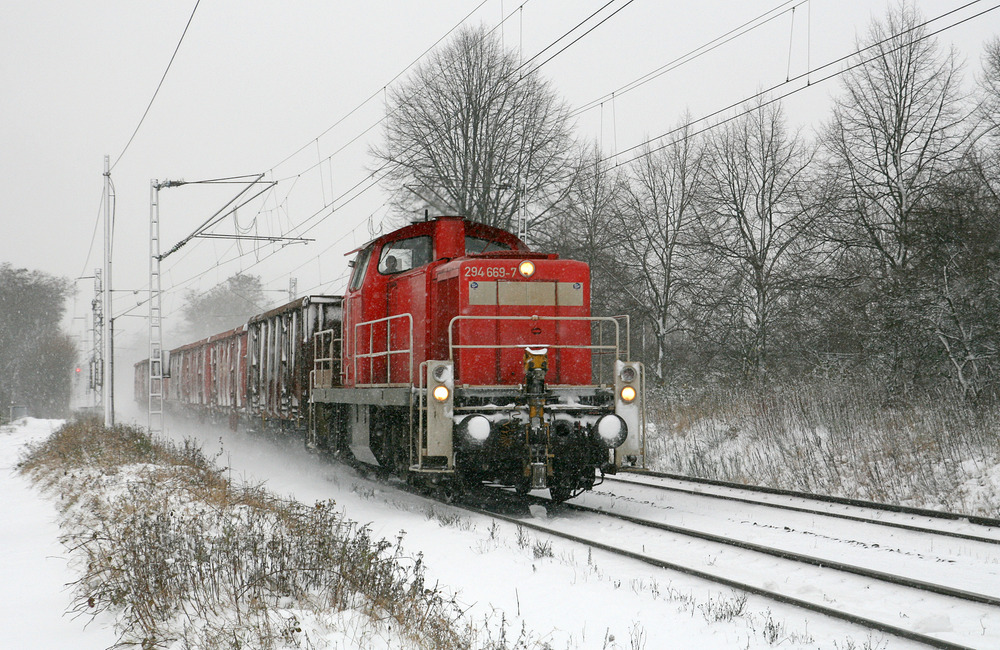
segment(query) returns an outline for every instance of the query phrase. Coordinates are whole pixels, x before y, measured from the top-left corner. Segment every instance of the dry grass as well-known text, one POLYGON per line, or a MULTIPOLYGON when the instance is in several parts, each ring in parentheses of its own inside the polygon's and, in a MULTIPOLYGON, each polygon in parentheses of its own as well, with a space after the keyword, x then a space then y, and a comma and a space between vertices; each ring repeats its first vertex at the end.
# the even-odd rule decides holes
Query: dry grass
POLYGON ((661 395, 650 414, 658 432, 650 437, 648 449, 652 465, 657 469, 697 476, 885 502, 932 507, 993 517, 1000 515, 1000 495, 987 473, 1000 463, 1000 408, 989 406, 974 407, 953 395, 895 397, 876 381, 820 380, 765 387, 715 388, 694 393, 661 395))
POLYGON ((249 648, 316 647, 301 619, 330 621, 334 612, 360 612, 369 621, 364 636, 373 628, 388 629, 417 648, 528 647, 526 631, 514 638, 487 638, 464 622, 457 604, 437 588, 428 588, 422 558, 406 556, 399 537, 393 541, 373 539, 369 529, 346 519, 330 501, 310 506, 277 498, 258 486, 233 485, 203 452, 188 441, 178 446, 155 440, 131 426, 106 429, 93 421, 64 426, 21 462, 21 470, 60 495, 64 519, 64 543, 72 548, 83 575, 75 585, 74 610, 88 614, 110 611, 116 615, 122 644, 148 648, 249 648))

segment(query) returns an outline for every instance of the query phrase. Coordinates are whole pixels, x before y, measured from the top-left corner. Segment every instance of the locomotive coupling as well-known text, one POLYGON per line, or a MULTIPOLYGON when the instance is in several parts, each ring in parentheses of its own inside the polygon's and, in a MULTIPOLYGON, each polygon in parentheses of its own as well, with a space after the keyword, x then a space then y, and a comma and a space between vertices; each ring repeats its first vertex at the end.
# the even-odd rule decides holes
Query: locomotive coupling
POLYGON ((529 439, 532 444, 547 444, 548 425, 544 420, 544 412, 547 394, 545 384, 545 376, 548 370, 547 349, 535 349, 525 347, 525 393, 528 409, 528 419, 529 439))

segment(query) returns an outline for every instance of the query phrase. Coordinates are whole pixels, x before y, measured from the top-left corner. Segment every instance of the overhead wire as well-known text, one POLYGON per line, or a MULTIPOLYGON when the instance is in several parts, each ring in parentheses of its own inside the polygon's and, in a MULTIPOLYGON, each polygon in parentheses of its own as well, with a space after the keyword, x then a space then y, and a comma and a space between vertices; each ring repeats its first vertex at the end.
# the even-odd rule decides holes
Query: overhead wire
MULTIPOLYGON (((387 163, 372 172, 365 178, 360 180, 336 197, 331 197, 330 202, 314 212, 308 217, 297 224, 293 229, 299 237, 307 234, 339 209, 341 209, 380 183, 385 174, 380 177, 378 175, 386 170, 391 163, 387 163), (306 227, 306 224, 318 219, 318 221, 306 227), (339 203, 342 199, 344 203, 339 203), (305 230, 301 230, 304 226, 305 230)), ((547 51, 572 34, 612 4, 616 0, 611 0, 603 5, 597 10, 588 15, 585 19, 581 21, 526 61, 520 64, 517 69, 511 74, 520 74, 523 68, 530 65, 547 51)), ((630 0, 610 14, 604 17, 596 24, 589 27, 584 33, 579 35, 570 42, 547 58, 543 61, 532 67, 529 74, 532 74, 587 35, 613 17, 633 2, 633 0, 630 0)), ((375 127, 390 116, 388 114, 356 136, 348 143, 326 158, 309 166, 301 173, 292 178, 298 178, 304 173, 321 165, 324 160, 328 160, 375 127)), ((297 268, 300 268, 323 254, 328 250, 354 232, 360 227, 361 222, 352 229, 346 233, 323 251, 317 254, 317 256, 308 260, 297 268)), ((281 246, 262 257, 246 268, 251 268, 276 254, 284 248, 281 246)), ((766 13, 761 15, 764 16, 788 4, 795 0, 790 0, 766 13)), ((506 17, 501 21, 501 25, 518 11, 520 9, 515 9, 506 17)), ((292 156, 286 157, 281 163, 285 162, 296 154, 292 154, 292 156)), ((303 151, 308 145, 301 147, 297 153, 303 151)), ((232 258, 228 261, 234 261, 242 256, 237 256, 237 258, 232 258)), ((728 33, 718 38, 724 38, 728 33)), ((800 0, 800 4, 805 1, 807 0, 800 0)), ((324 134, 331 130, 327 129, 324 134)), ((735 29, 740 30, 742 26, 735 29)), ((310 140, 310 144, 314 141, 310 140)), ((286 234, 291 231, 286 231, 286 234)))
MULTIPOLYGON (((615 163, 615 167, 630 163, 669 147, 673 142, 665 143, 651 149, 646 149, 652 144, 693 126, 719 116, 748 103, 766 97, 779 88, 804 79, 810 79, 809 83, 763 101, 762 106, 770 105, 790 96, 876 60, 877 56, 867 59, 862 58, 846 67, 815 80, 811 80, 812 75, 820 71, 845 62, 867 51, 885 44, 898 37, 929 25, 979 3, 984 0, 973 0, 967 3, 879 41, 790 78, 694 120, 689 121, 662 134, 599 160, 598 163, 606 163, 625 153, 641 149, 640 153, 628 160, 615 163)), ((1000 3, 977 13, 923 35, 917 40, 925 40, 943 32, 1000 8, 1000 3)), ((730 116, 718 122, 714 122, 688 135, 696 135, 729 122, 756 109, 756 105, 753 109, 748 109, 730 116)), ((894 52, 905 46, 901 45, 889 51, 894 52)))
POLYGON ((87 255, 81 271, 78 276, 82 278, 85 274, 90 261, 100 224, 105 198, 105 193, 102 187, 101 197, 93 231, 87 255))
POLYGON ((790 4, 795 3, 792 9, 811 0, 787 0, 781 4, 732 29, 610 92, 584 104, 573 111, 570 116, 579 115, 599 106, 605 102, 614 98, 619 97, 654 80, 659 77, 712 51, 784 15, 789 9, 774 13, 790 4), (773 15, 765 19, 769 14, 773 15))
POLYGON ((113 170, 129 148, 138 133, 152 106, 161 88, 182 44, 194 17, 201 0, 196 0, 195 5, 166 67, 154 92, 148 104, 132 134, 121 152, 110 167, 109 171, 113 170))
MULTIPOLYGON (((530 70, 529 74, 533 73, 552 60, 557 56, 612 18, 633 3, 635 0, 627 0, 625 4, 617 9, 609 15, 605 17, 582 34, 530 70)), ((529 65, 537 58, 564 38, 580 27, 617 0, 610 0, 606 4, 586 18, 573 28, 561 37, 542 50, 530 59, 522 63, 518 70, 529 65)))
MULTIPOLYGON (((379 183, 381 179, 377 177, 378 174, 386 169, 386 165, 384 165, 370 174, 366 178, 359 181, 338 196, 332 197, 329 203, 315 212, 304 220, 298 223, 296 229, 302 228, 303 227, 310 222, 319 217, 329 210, 329 214, 324 217, 320 218, 320 223, 333 213, 342 208, 379 183), (345 201, 341 204, 337 205, 341 200, 345 201), (355 190, 359 190, 352 195, 351 195, 355 190)), ((696 120, 689 122, 687 126, 693 125, 704 121, 730 110, 735 107, 764 95, 788 83, 792 83, 802 78, 841 62, 864 51, 865 50, 863 50, 849 54, 816 68, 812 68, 807 72, 790 79, 783 84, 778 84, 765 91, 762 91, 742 100, 729 105, 717 111, 712 112, 705 116, 696 120)), ((636 145, 618 153, 618 155, 632 151, 641 147, 646 146, 655 142, 663 139, 675 133, 684 126, 671 130, 655 138, 652 138, 643 143, 636 145)), ((351 230, 346 233, 323 251, 315 257, 308 260, 296 268, 301 268, 316 259, 338 243, 355 232, 361 224, 358 224, 351 230)), ((998 7, 993 7, 973 16, 968 17, 951 25, 946 26, 927 35, 927 37, 937 34, 945 30, 973 19, 997 8, 998 7)), ((974 4, 976 4, 982 0, 976 0, 967 4, 927 21, 920 26, 922 26, 941 19, 974 4)), ((869 61, 861 61, 846 69, 836 72, 816 81, 818 83, 843 73, 848 70, 868 62, 869 61)), ((626 164, 665 147, 670 145, 663 145, 655 149, 649 151, 645 151, 629 160, 618 164, 626 164)), ((247 268, 251 268, 262 262, 283 249, 283 245, 262 258, 247 268)), ((798 88, 775 99, 772 101, 777 101, 806 88, 798 88)), ((533 71, 553 58, 567 48, 563 48, 550 57, 534 68, 533 71)), ((301 234, 307 233, 316 227, 319 223, 315 223, 309 226, 301 234)), ((538 57, 542 53, 539 53, 524 63, 529 63, 538 57)), ((719 124, 713 124, 704 128, 703 130, 707 130, 711 128, 715 128, 719 124)), ((738 30, 753 22, 754 21, 750 21, 739 27, 735 29, 738 30)), ((783 5, 779 5, 774 11, 790 3, 787 2, 783 5)), ((554 43, 566 37, 565 33, 560 39, 557 39, 554 43)), ((602 20, 602 23, 610 17, 610 15, 602 20)), ((766 12, 761 16, 765 16, 771 12, 766 12)), ((554 45, 550 44, 546 49, 549 49, 554 45)), ((582 36, 572 41, 575 43, 582 36)), ((234 258, 227 261, 233 261, 239 258, 234 258)), ((774 18, 773 15, 770 19, 769 17, 766 22, 774 18)), ((726 36, 732 32, 729 32, 720 39, 726 36)), ((587 32, 588 33, 592 31, 593 27, 587 32)), ((608 160, 607 158, 601 161, 604 162, 608 160)), ((754 20, 760 20, 760 16, 754 20)), ((287 158, 281 162, 287 161, 289 159, 287 158)), ((730 37, 726 42, 733 39, 730 37)), ((370 127, 365 131, 369 130, 374 127, 370 127)), ((293 177, 297 179, 300 175, 293 177)), ((787 13, 787 8, 783 13, 787 13)), ((624 8, 622 6, 619 11, 624 8)), ((199 274, 197 277, 204 274, 199 274)), ((286 193, 286 200, 288 195, 286 193)), ((329 283, 323 283, 324 285, 329 283)))

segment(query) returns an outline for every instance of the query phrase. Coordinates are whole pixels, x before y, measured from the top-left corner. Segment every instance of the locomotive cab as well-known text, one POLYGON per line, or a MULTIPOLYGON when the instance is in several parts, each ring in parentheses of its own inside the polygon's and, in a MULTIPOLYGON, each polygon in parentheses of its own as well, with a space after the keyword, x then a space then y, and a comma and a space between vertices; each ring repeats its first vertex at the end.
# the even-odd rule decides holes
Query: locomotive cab
POLYGON ((640 461, 643 423, 641 365, 628 359, 628 317, 591 317, 589 268, 585 263, 533 252, 513 234, 457 217, 441 217, 411 225, 376 239, 357 251, 345 299, 341 336, 329 333, 328 365, 313 372, 311 439, 315 445, 349 449, 356 459, 436 482, 470 483, 493 481, 523 490, 549 488, 554 499, 562 500, 593 486, 597 472, 613 472, 619 465, 640 461))

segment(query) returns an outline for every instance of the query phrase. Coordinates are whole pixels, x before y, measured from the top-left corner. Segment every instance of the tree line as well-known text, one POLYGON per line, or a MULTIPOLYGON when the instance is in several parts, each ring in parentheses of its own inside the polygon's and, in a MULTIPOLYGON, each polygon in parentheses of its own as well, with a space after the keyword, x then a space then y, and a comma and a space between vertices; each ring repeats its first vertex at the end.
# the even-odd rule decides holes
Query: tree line
POLYGON ((73 365, 78 357, 73 338, 59 330, 67 299, 73 286, 66 280, 35 271, 15 268, 7 262, 0 266, 0 417, 6 419, 10 405, 26 406, 30 415, 37 417, 66 417, 69 411, 73 377, 73 365))
POLYGON ((988 43, 973 82, 967 85, 957 51, 944 48, 926 31, 916 10, 902 3, 871 23, 841 81, 828 118, 811 134, 790 127, 781 102, 762 95, 707 129, 695 130, 685 115, 671 136, 650 144, 631 162, 615 167, 598 147, 574 140, 567 107, 550 84, 526 69, 485 27, 466 29, 388 96, 384 142, 372 149, 400 214, 422 213, 425 208, 512 229, 522 206, 530 216, 530 244, 591 263, 594 313, 631 313, 639 352, 651 376, 666 384, 717 379, 754 381, 851 370, 874 373, 902 389, 953 385, 971 400, 997 397, 1000 372, 1000 38, 988 43))

